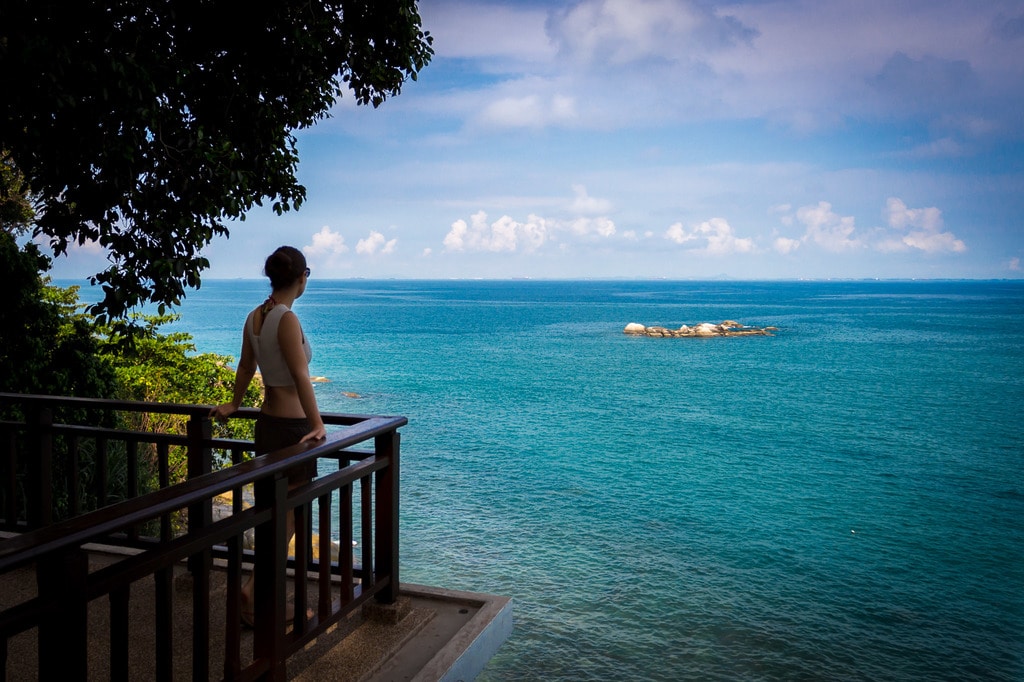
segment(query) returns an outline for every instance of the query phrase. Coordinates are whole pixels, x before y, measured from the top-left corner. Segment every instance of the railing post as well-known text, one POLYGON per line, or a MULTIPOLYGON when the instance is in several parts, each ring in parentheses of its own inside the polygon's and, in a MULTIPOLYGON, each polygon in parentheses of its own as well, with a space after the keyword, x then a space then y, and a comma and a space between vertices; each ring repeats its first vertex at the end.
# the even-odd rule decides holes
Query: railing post
MULTIPOLYGON (((199 653, 208 654, 210 627, 209 617, 210 613, 209 580, 212 561, 211 549, 207 547, 188 557, 188 567, 193 580, 193 676, 197 679, 207 679, 209 666, 208 658, 199 653)), ((212 421, 207 417, 193 413, 187 425, 187 476, 191 479, 210 472, 212 468, 212 450, 208 444, 212 434, 212 421)), ((212 499, 207 499, 188 506, 188 533, 193 534, 212 524, 212 499)))
POLYGON ((254 657, 267 659, 269 667, 263 679, 284 681, 286 673, 285 625, 286 605, 286 579, 288 546, 287 529, 287 510, 288 482, 285 476, 279 474, 262 478, 254 482, 254 505, 260 509, 271 508, 271 519, 255 528, 254 587, 254 657))
POLYGON ((53 440, 52 432, 53 414, 52 409, 43 407, 36 412, 30 424, 29 449, 29 462, 30 482, 26 490, 35 490, 34 495, 30 493, 26 506, 28 528, 37 528, 51 524, 53 520, 53 497, 52 474, 53 440))
POLYGON ((212 419, 193 413, 187 425, 188 450, 187 455, 188 478, 192 478, 210 472, 212 468, 212 449, 209 444, 212 434, 212 419))
POLYGON ((41 620, 38 630, 39 680, 76 679, 83 680, 87 678, 88 666, 87 650, 88 612, 85 597, 85 585, 88 573, 88 556, 79 546, 60 554, 43 556, 37 562, 36 567, 39 596, 45 602, 58 608, 56 615, 41 620))
POLYGON ((3 512, 6 528, 15 529, 18 523, 17 468, 18 455, 17 444, 17 434, 15 429, 11 428, 2 432, 4 436, 4 441, 3 445, 5 449, 3 456, 4 464, 4 473, 5 478, 3 482, 5 505, 3 512))
POLYGON ((377 457, 386 457, 389 461, 388 466, 376 474, 376 510, 375 541, 377 553, 374 568, 378 582, 385 576, 390 578, 386 587, 376 594, 377 601, 388 604, 393 603, 398 597, 400 585, 399 580, 399 463, 400 436, 396 429, 375 438, 375 453, 377 457))
MULTIPOLYGON (((193 414, 187 424, 187 477, 191 479, 211 471, 212 465, 212 450, 207 443, 212 436, 212 421, 208 418, 193 414)), ((212 523, 212 500, 205 500, 189 506, 188 511, 188 533, 194 533, 212 523)), ((189 569, 195 575, 200 568, 195 561, 202 561, 202 557, 192 556, 189 562, 189 569)))

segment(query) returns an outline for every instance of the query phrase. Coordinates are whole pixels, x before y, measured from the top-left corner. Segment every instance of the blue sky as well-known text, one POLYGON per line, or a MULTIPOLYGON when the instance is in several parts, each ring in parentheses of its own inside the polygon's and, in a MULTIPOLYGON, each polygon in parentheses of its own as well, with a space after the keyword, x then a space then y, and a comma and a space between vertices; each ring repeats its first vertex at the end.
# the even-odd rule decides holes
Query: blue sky
MULTIPOLYGON (((401 94, 378 109, 356 107, 351 96, 340 100, 329 119, 299 133, 300 179, 309 191, 301 210, 282 217, 256 210, 205 251, 212 264, 205 278, 260 277, 264 257, 281 243, 302 247, 317 278, 783 278, 1021 278, 1024 267, 1024 2, 993 0, 688 0, 476 1, 425 0, 419 4, 425 27, 435 37, 433 62, 401 94)), ((54 263, 55 278, 84 277, 106 266, 101 252, 87 244, 54 263)))

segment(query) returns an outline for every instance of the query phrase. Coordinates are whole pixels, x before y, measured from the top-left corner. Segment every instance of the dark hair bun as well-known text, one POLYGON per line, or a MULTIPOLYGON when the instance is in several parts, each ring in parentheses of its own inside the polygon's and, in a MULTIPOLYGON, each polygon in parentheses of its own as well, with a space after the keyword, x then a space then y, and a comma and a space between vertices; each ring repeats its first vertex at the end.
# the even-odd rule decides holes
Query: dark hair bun
POLYGON ((264 273, 270 280, 271 285, 274 290, 282 289, 292 285, 304 274, 306 267, 306 259, 300 250, 290 246, 281 246, 270 255, 265 262, 264 273))

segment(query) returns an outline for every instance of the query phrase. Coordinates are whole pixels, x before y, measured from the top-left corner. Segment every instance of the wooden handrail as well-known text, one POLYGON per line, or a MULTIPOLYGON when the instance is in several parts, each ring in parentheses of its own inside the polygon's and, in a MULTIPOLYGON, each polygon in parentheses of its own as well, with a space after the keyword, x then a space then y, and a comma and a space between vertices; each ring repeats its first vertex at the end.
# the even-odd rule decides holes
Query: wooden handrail
MULTIPOLYGON (((94 506, 104 506, 123 488, 123 496, 138 496, 138 446, 156 448, 161 487, 168 485, 168 447, 186 448, 189 479, 211 471, 213 450, 236 453, 246 450, 252 451, 251 442, 232 439, 213 438, 208 406, 173 403, 151 403, 138 401, 0 393, 0 406, 19 405, 23 414, 20 420, 0 419, 0 432, 10 435, 0 446, 8 449, 6 457, 0 456, 7 464, 0 469, 0 480, 6 479, 6 485, 0 492, 5 502, 0 512, 3 528, 20 532, 50 524, 69 514, 79 514, 84 508, 82 494, 95 496, 94 506), (90 414, 175 414, 188 419, 186 433, 163 433, 133 430, 120 427, 61 423, 52 418, 57 409, 86 411, 90 414), (60 488, 55 487, 54 440, 57 436, 74 442, 91 440, 95 445, 93 479, 88 489, 79 488, 78 458, 73 455, 69 461, 72 468, 70 480, 60 479, 60 488), (19 433, 30 440, 26 445, 38 454, 21 463, 27 474, 25 481, 33 486, 30 491, 15 486, 15 436, 19 433), (114 479, 108 462, 114 456, 125 457, 126 471, 122 478, 114 479), (55 518, 56 500, 62 501, 61 515, 55 518), (113 444, 120 444, 117 452, 110 449, 113 444), (59 488, 61 497, 52 497, 59 488)), ((373 415, 322 413, 323 421, 330 426, 354 426, 379 417, 373 415)), ((241 408, 231 419, 255 419, 261 412, 253 408, 241 408)), ((190 523, 207 522, 204 508, 191 509, 190 523)))
POLYGON ((118 503, 48 526, 0 541, 0 572, 4 572, 35 560, 35 556, 99 539, 124 528, 147 521, 197 502, 207 500, 252 482, 257 478, 280 474, 299 463, 341 450, 405 425, 408 420, 403 417, 373 417, 343 432, 329 434, 325 440, 314 444, 298 444, 228 468, 215 471, 145 495, 118 503))
MULTIPOLYGON (((0 574, 35 564, 39 588, 38 596, 0 612, 0 682, 5 678, 7 639, 38 625, 39 670, 42 677, 54 672, 54 659, 83 677, 87 669, 87 603, 109 594, 112 631, 126 634, 130 584, 151 575, 157 578, 157 674, 170 676, 170 644, 158 634, 170 632, 169 577, 174 565, 187 557, 193 576, 193 677, 208 678, 210 560, 216 550, 226 557, 230 585, 239 586, 243 558, 241 534, 254 527, 256 535, 256 644, 251 665, 242 665, 238 650, 238 596, 229 589, 227 596, 228 630, 225 636, 224 676, 282 678, 288 656, 371 598, 390 604, 398 595, 398 532, 399 428, 407 424, 406 417, 324 413, 324 423, 347 426, 316 443, 299 444, 216 471, 208 471, 210 450, 251 451, 252 442, 209 437, 209 406, 0 394, 0 405, 18 404, 26 414, 67 408, 180 414, 190 417, 188 434, 153 433, 57 423, 3 422, 0 426, 38 430, 47 437, 25 440, 51 447, 53 436, 152 444, 188 447, 191 477, 182 482, 38 527, 0 541, 0 574), (284 519, 290 513, 307 520, 311 505, 319 504, 321 524, 330 520, 329 507, 334 492, 350 507, 338 529, 342 540, 350 541, 353 523, 359 518, 367 551, 360 571, 361 590, 353 592, 353 555, 347 551, 333 567, 329 555, 309 566, 305 552, 310 539, 304 529, 296 535, 296 578, 315 568, 320 578, 317 616, 308 622, 301 607, 292 633, 286 634, 284 614, 287 547, 284 519), (123 531, 137 554, 90 573, 82 558, 85 544, 106 541, 123 531), (255 488, 255 506, 243 510, 237 502, 232 515, 213 522, 208 511, 215 496, 252 484, 255 488), (289 468, 319 459, 338 461, 339 469, 291 490, 285 485, 289 468), (189 510, 189 529, 181 536, 170 538, 165 523, 169 514, 185 509, 189 510), (133 537, 133 529, 155 519, 162 519, 162 541, 133 537), (362 501, 358 517, 352 516, 352 489, 357 488, 362 501), (341 603, 331 597, 331 581, 342 579, 341 603), (372 449, 352 449, 372 441, 372 449), (197 466, 194 457, 206 459, 197 466)), ((127 675, 127 643, 120 642, 110 650, 112 674, 127 675)), ((259 412, 248 408, 236 416, 253 419, 259 412)), ((329 539, 320 538, 320 557, 329 549, 329 539)), ((296 595, 306 598, 305 582, 296 585, 296 595)), ((50 450, 45 458, 62 456, 50 450)))

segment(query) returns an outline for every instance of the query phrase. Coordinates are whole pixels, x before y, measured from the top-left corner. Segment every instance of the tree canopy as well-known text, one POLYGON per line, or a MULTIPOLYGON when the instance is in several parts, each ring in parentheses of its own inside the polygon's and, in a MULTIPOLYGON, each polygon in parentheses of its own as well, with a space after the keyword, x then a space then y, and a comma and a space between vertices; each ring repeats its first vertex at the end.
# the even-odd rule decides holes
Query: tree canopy
POLYGON ((226 223, 267 200, 278 214, 299 207, 306 195, 295 176, 298 160, 294 131, 321 120, 347 88, 359 104, 380 105, 425 67, 433 53, 431 36, 423 31, 415 0, 285 0, 257 5, 227 0, 80 0, 70 3, 47 0, 4 0, 0 7, 0 149, 7 153, 4 163, 24 181, 36 208, 34 234, 45 236, 56 254, 65 254, 71 245, 95 241, 106 250, 110 266, 92 277, 105 293, 93 310, 101 320, 122 317, 143 302, 176 305, 209 265, 201 251, 214 237, 228 235, 226 223))
POLYGON ((83 316, 75 314, 75 303, 66 292, 48 287, 43 275, 49 268, 49 259, 32 243, 26 244, 20 251, 13 235, 6 231, 0 231, 0 260, 5 266, 5 281, 9 295, 0 310, 0 331, 3 335, 0 345, 0 391, 92 396, 112 394, 113 388, 113 373, 104 361, 98 357, 98 346, 88 322, 83 316))
POLYGON ((6 151, 0 149, 0 229, 10 234, 19 234, 27 230, 31 225, 34 218, 34 211, 27 190, 24 177, 14 165, 6 151))
MULTIPOLYGON (((62 288, 51 285, 46 274, 50 261, 33 242, 19 247, 10 229, 0 229, 0 263, 4 263, 10 292, 4 306, 0 307, 0 392, 61 395, 207 405, 215 405, 232 400, 234 384, 233 358, 209 353, 197 354, 191 336, 182 332, 163 333, 161 327, 179 320, 176 315, 152 316, 133 314, 140 320, 117 319, 104 326, 80 309, 78 287, 62 288), (130 324, 133 329, 133 344, 120 342, 130 324)), ((187 416, 158 413, 111 412, 69 406, 55 411, 55 420, 123 428, 130 431, 154 431, 185 434, 187 416)), ((54 460, 54 510, 56 518, 67 518, 70 485, 79 485, 88 509, 100 504, 94 484, 98 465, 95 444, 86 443, 76 452, 75 475, 71 475, 72 462, 59 457, 54 460)), ((104 499, 122 494, 127 485, 127 459, 135 456, 142 489, 155 489, 159 482, 154 448, 132 453, 114 448, 105 459, 111 483, 104 499)), ((252 440, 254 422, 244 419, 212 424, 216 437, 252 440)), ((187 476, 187 453, 185 447, 173 446, 168 452, 170 482, 179 482, 187 476)), ((243 399, 244 405, 259 407, 262 402, 261 382, 252 382, 243 399)), ((0 407, 0 419, 23 418, 22 407, 16 404, 0 407)), ((19 479, 31 465, 27 458, 16 458, 12 479, 19 479)), ((214 451, 219 464, 230 464, 230 452, 214 451)))

